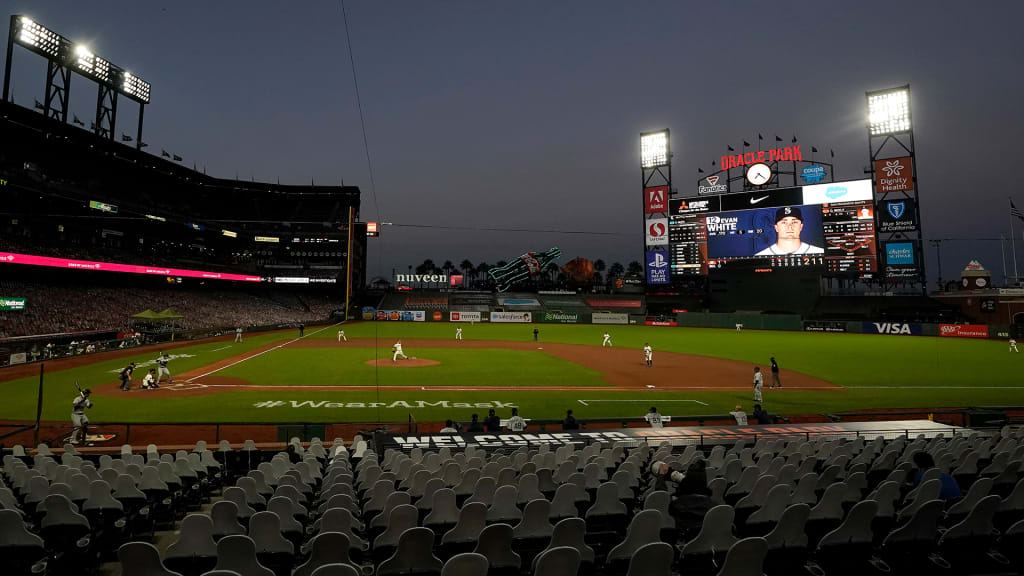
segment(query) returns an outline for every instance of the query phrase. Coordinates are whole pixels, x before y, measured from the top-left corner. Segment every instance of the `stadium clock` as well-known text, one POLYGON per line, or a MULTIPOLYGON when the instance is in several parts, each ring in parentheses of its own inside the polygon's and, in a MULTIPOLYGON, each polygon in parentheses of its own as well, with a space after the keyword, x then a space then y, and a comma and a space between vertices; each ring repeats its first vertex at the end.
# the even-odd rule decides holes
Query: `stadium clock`
POLYGON ((749 167, 746 173, 746 178, 749 183, 756 186, 764 185, 770 181, 772 174, 771 168, 766 163, 755 163, 749 167))

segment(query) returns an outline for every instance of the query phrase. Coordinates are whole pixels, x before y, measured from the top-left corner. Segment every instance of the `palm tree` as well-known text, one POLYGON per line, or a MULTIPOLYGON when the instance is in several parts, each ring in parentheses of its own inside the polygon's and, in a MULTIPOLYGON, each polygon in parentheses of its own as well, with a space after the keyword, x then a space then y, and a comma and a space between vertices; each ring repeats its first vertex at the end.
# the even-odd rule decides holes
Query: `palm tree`
POLYGON ((446 260, 443 265, 442 267, 446 275, 450 276, 451 272, 454 268, 454 264, 450 260, 446 260))
POLYGON ((624 266, 618 262, 614 262, 609 269, 609 278, 614 277, 618 277, 622 276, 625 270, 624 266))
POLYGON ((422 275, 427 274, 431 274, 435 267, 434 262, 430 259, 426 259, 421 264, 416 267, 416 274, 422 275))
POLYGON ((640 276, 643 272, 643 268, 641 264, 637 261, 633 261, 628 264, 628 274, 636 276, 640 276))
POLYGON ((594 261, 594 268, 596 272, 604 272, 606 269, 606 264, 602 259, 598 259, 594 261))
POLYGON ((491 267, 492 266, 484 262, 480 262, 476 268, 476 272, 481 282, 485 282, 488 278, 486 274, 491 267))
POLYGON ((475 268, 471 261, 464 259, 459 265, 464 274, 472 280, 475 268))

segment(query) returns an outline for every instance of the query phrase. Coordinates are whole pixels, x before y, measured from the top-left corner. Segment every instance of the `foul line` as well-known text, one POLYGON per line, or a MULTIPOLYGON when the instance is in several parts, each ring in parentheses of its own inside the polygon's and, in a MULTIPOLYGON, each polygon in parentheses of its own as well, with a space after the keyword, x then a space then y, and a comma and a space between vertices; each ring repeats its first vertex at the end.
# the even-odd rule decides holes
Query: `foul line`
POLYGON ((215 349, 210 351, 211 353, 227 349, 232 347, 232 345, 228 345, 220 348, 215 349))
POLYGON ((263 351, 239 360, 227 365, 197 376, 187 379, 186 382, 191 383, 195 380, 218 372, 264 354, 286 346, 290 344, 341 324, 343 322, 338 323, 326 326, 307 335, 298 337, 263 351))
POLYGON ((845 386, 844 389, 912 389, 931 390, 954 389, 998 390, 1013 390, 1024 389, 1024 386, 845 386))
POLYGON ((646 403, 651 402, 694 402, 706 406, 709 404, 698 400, 688 399, 646 399, 642 400, 636 399, 625 399, 621 400, 613 399, 589 399, 585 400, 577 400, 586 407, 592 402, 642 402, 646 403))

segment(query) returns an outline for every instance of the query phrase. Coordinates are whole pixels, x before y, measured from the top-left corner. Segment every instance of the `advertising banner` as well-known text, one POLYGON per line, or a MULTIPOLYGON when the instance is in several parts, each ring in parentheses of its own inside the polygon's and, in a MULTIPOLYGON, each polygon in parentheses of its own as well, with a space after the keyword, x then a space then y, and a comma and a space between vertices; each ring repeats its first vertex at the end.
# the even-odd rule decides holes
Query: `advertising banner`
POLYGON ((812 164, 802 168, 801 173, 801 179, 806 183, 813 184, 821 182, 827 177, 827 171, 824 166, 816 164, 812 164))
POLYGON ((642 308, 642 300, 610 299, 598 299, 592 298, 586 300, 587 305, 593 308, 642 308))
POLYGON ((869 179, 803 186, 802 191, 803 204, 825 204, 842 202, 872 200, 871 181, 869 179))
POLYGON ((629 323, 629 315, 626 313, 594 312, 591 314, 591 320, 593 324, 610 324, 625 325, 629 323))
POLYGON ((873 323, 865 322, 862 329, 864 333, 873 334, 904 335, 922 335, 922 325, 915 323, 903 323, 875 322, 873 323))
POLYGON ((400 311, 400 320, 404 322, 425 322, 425 311, 400 311))
POLYGON ((508 306, 531 307, 536 308, 540 307, 540 303, 537 299, 531 298, 520 298, 498 297, 497 301, 499 306, 508 306))
POLYGON ((26 298, 18 298, 0 297, 0 311, 17 311, 24 310, 26 306, 26 298))
POLYGON ((667 246, 669 243, 668 228, 669 230, 669 220, 666 218, 655 218, 646 220, 646 245, 651 246, 667 246))
POLYGON ((490 322, 495 323, 528 323, 532 322, 532 316, 531 312, 507 311, 502 312, 490 312, 490 322))
POLYGON ((810 332, 819 332, 842 333, 847 331, 846 322, 844 321, 803 321, 803 330, 810 332))
POLYGON ((728 193, 728 188, 727 181, 723 180, 721 174, 714 174, 701 179, 698 183, 698 195, 728 193))
POLYGON ((451 322, 481 322, 482 320, 480 312, 467 312, 453 311, 449 313, 449 318, 451 322))
POLYGON ((11 354, 9 358, 9 364, 12 365, 26 363, 27 361, 27 354, 23 352, 21 353, 11 354))
POLYGON ((988 338, 988 325, 971 325, 949 324, 942 324, 940 327, 940 335, 944 337, 979 338, 988 338))
POLYGON ((670 215, 676 216, 720 211, 720 196, 712 196, 704 198, 696 198, 674 199, 670 201, 670 215))
POLYGON ((646 326, 660 326, 673 327, 677 326, 677 322, 673 320, 662 320, 654 318, 648 317, 645 321, 646 326))
POLYGON ((535 320, 539 322, 548 323, 575 324, 582 323, 586 323, 588 319, 586 313, 574 312, 566 312, 554 310, 536 314, 535 320))
POLYGON ((669 212, 668 199, 669 193, 668 186, 645 187, 645 213, 649 214, 669 212))
POLYGON ((874 161, 874 171, 877 193, 883 194, 913 190, 913 170, 911 156, 878 160, 874 161))
POLYGON ((646 253, 646 277, 648 285, 661 285, 670 283, 669 276, 669 265, 668 252, 663 250, 654 250, 646 253))
POLYGON ((134 273, 167 276, 173 276, 255 282, 260 282, 262 277, 244 275, 158 267, 120 264, 104 262, 88 261, 0 252, 0 263, 32 265, 70 269, 134 273))
POLYGON ((884 243, 884 248, 886 271, 886 276, 891 278, 910 277, 914 277, 919 275, 919 267, 916 259, 917 253, 915 241, 896 241, 884 243))
POLYGON ((753 208, 776 207, 798 205, 803 203, 803 195, 801 187, 774 189, 752 192, 747 192, 724 195, 720 197, 721 211, 743 210, 753 208))
POLYGON ((376 315, 376 310, 372 307, 363 307, 361 311, 363 320, 374 320, 376 315))
POLYGON ((877 212, 879 225, 879 232, 903 232, 916 231, 918 227, 914 200, 910 199, 900 199, 898 200, 886 200, 879 203, 877 212))

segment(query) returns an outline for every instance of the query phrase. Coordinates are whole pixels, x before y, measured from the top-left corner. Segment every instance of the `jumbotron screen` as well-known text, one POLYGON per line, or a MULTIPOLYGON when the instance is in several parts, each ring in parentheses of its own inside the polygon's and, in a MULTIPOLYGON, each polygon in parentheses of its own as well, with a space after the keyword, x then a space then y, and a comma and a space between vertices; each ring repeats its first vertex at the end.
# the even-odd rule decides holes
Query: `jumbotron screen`
POLYGON ((818 267, 827 275, 871 278, 878 268, 871 180, 857 180, 808 186, 671 200, 669 233, 671 274, 676 277, 707 274, 709 270, 742 269, 770 270, 818 267))

